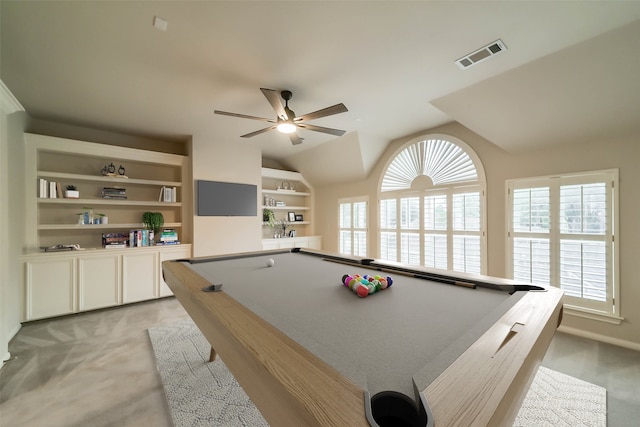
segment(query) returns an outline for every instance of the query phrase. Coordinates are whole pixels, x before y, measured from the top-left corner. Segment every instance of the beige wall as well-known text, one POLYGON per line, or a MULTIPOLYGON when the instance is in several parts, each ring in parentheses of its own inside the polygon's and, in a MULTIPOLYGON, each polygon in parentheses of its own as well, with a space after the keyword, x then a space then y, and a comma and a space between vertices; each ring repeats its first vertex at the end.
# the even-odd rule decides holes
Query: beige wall
MULTIPOLYGON (((479 156, 485 169, 487 181, 488 275, 506 276, 506 244, 505 231, 506 199, 505 180, 510 179, 615 168, 620 170, 620 209, 619 222, 620 266, 621 314, 625 319, 621 325, 613 325, 597 321, 566 315, 563 323, 564 327, 585 331, 585 335, 597 334, 612 342, 640 348, 640 272, 637 268, 638 244, 640 237, 640 223, 637 218, 640 207, 640 134, 633 138, 602 141, 595 144, 553 148, 532 152, 508 153, 459 124, 454 123, 425 131, 420 134, 440 133, 452 135, 466 142, 479 156)), ((418 135, 413 135, 391 142, 366 180, 316 188, 316 216, 324 220, 318 222, 316 230, 323 238, 323 248, 330 251, 338 251, 337 200, 344 197, 368 196, 370 201, 369 215, 370 221, 369 234, 370 250, 368 256, 378 257, 377 191, 384 166, 397 149, 418 135)))
MULTIPOLYGON (((194 189, 196 180, 205 180, 254 184, 258 186, 256 206, 261 206, 261 199, 259 190, 261 185, 261 150, 235 142, 229 143, 216 142, 194 137, 192 144, 193 151, 192 162, 194 189)), ((194 205, 193 236, 193 248, 194 256, 201 256, 214 255, 225 253, 253 251, 261 249, 261 229, 262 221, 261 208, 256 217, 204 217, 196 216, 194 205)))
MULTIPOLYGON (((23 136, 26 120, 26 113, 15 109, 7 110, 3 101, 0 122, 0 277, 0 361, 8 357, 8 342, 18 331, 20 327, 22 292, 22 279, 18 257, 22 252, 24 241, 24 217, 25 197, 23 169, 24 159, 23 136)), ((0 90, 0 95, 7 96, 7 92, 0 90)))

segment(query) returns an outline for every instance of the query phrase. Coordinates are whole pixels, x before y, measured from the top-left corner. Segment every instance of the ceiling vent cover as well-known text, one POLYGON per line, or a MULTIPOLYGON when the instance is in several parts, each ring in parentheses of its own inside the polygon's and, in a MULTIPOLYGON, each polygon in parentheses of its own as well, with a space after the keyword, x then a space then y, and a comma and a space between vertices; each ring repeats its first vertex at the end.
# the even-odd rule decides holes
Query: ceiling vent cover
POLYGON ((506 45, 500 40, 498 40, 477 50, 455 61, 458 66, 462 69, 466 69, 482 61, 507 49, 506 45))

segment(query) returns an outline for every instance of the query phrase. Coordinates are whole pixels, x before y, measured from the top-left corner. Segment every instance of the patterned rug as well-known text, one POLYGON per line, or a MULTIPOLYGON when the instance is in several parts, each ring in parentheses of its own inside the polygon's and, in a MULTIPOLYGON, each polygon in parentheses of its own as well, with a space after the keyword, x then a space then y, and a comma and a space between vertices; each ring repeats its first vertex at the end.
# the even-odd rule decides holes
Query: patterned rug
MULTIPOLYGON (((208 364, 210 345, 190 319, 182 322, 150 328, 149 333, 159 371, 173 422, 176 427, 191 426, 255 427, 268 425, 251 401, 219 358, 208 364)), ((513 427, 580 427, 606 427, 606 389, 546 368, 540 367, 516 419, 513 427)))

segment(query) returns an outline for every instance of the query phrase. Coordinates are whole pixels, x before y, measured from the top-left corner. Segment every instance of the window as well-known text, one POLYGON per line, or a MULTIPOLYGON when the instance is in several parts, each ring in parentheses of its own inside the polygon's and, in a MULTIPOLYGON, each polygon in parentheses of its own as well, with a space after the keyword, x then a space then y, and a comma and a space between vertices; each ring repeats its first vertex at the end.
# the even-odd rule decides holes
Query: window
POLYGON ((412 141, 394 157, 386 169, 380 185, 380 258, 387 260, 435 268, 477 273, 485 273, 484 206, 484 173, 478 158, 473 151, 460 140, 447 136, 419 139, 412 141))
POLYGON ((507 182, 509 215, 509 253, 511 277, 516 280, 560 287, 565 291, 565 303, 578 308, 616 316, 619 310, 616 297, 618 293, 615 231, 617 210, 617 192, 618 170, 609 170, 562 176, 513 180, 507 182))
POLYGON ((361 256, 366 256, 367 252, 367 204, 366 200, 344 200, 339 203, 339 251, 343 254, 361 256))

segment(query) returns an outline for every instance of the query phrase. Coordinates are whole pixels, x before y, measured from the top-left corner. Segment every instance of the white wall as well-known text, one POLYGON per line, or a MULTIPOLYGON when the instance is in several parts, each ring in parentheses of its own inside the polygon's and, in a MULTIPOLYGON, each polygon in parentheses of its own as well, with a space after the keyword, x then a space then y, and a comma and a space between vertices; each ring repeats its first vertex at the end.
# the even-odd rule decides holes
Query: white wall
MULTIPOLYGON (((205 180, 253 184, 258 186, 256 204, 261 207, 260 197, 261 177, 261 151, 248 145, 236 142, 230 143, 215 142, 193 136, 192 145, 192 170, 195 190, 195 180, 205 180)), ((224 253, 253 251, 261 249, 261 232, 262 218, 261 209, 257 209, 257 215, 253 217, 229 217, 195 216, 196 209, 194 205, 193 232, 193 256, 200 256, 216 255, 224 253)))
POLYGON ((23 189, 24 181, 20 174, 22 170, 20 161, 23 151, 22 137, 26 116, 22 107, 0 80, 0 239, 0 360, 4 363, 10 356, 8 349, 8 343, 20 328, 20 309, 21 293, 21 278, 17 257, 21 251, 23 237, 21 233, 23 223, 24 193, 23 189))
MULTIPOLYGON (((637 219, 640 208, 640 135, 619 139, 604 140, 594 144, 558 147, 531 152, 508 153, 461 125, 454 123, 425 131, 420 134, 439 133, 452 135, 469 144, 479 156, 484 166, 487 179, 488 253, 488 275, 506 277, 506 200, 505 183, 507 179, 541 176, 573 172, 618 168, 620 172, 620 233, 619 237, 620 251, 620 264, 621 314, 625 319, 620 326, 572 316, 565 316, 563 326, 578 331, 584 331, 586 335, 615 343, 630 344, 634 348, 640 348, 640 271, 637 267, 640 224, 637 219)), ((317 234, 323 235, 323 248, 330 251, 338 251, 337 199, 345 197, 369 196, 369 256, 378 257, 378 216, 377 197, 378 187, 385 163, 398 148, 417 135, 412 135, 394 141, 389 145, 368 177, 361 181, 316 187, 316 213, 318 218, 324 218, 316 227, 317 234)))

